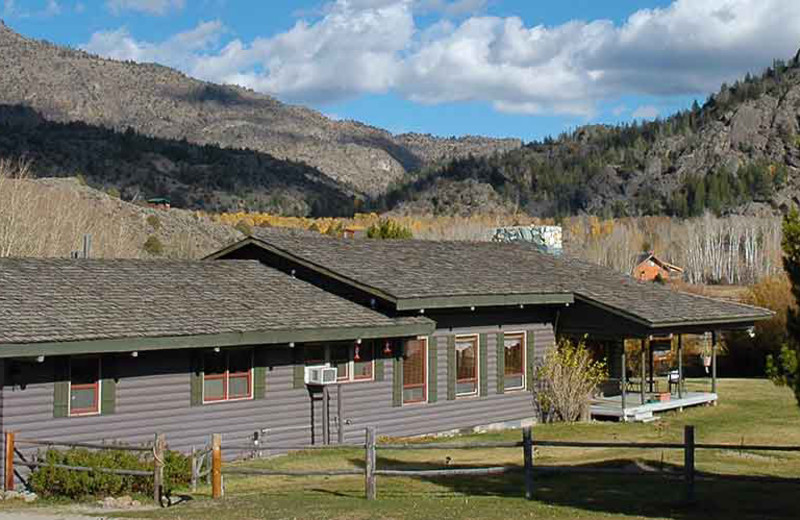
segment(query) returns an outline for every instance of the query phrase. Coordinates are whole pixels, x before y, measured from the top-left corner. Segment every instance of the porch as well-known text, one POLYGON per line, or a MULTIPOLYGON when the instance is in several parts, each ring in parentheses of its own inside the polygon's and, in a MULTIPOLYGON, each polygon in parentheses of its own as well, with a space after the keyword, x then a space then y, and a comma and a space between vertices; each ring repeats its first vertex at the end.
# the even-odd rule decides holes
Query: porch
POLYGON ((625 422, 649 422, 656 419, 655 413, 702 405, 708 405, 716 403, 718 396, 715 392, 685 392, 681 397, 677 394, 669 394, 669 400, 658 400, 655 396, 647 397, 643 403, 641 394, 629 394, 623 405, 623 395, 619 395, 607 397, 600 397, 593 399, 590 409, 592 417, 619 419, 625 422))

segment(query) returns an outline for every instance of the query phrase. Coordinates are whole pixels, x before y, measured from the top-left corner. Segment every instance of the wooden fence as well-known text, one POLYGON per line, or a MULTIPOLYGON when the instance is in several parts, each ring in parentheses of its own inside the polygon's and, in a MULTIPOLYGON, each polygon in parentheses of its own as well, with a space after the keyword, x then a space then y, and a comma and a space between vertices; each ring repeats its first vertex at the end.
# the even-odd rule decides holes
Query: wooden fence
MULTIPOLYGON (((720 450, 800 452, 800 446, 758 445, 697 443, 695 439, 695 427, 690 425, 685 427, 683 443, 572 441, 534 440, 531 427, 523 428, 521 440, 516 442, 429 443, 388 443, 380 444, 376 442, 376 430, 372 427, 366 428, 364 444, 352 444, 299 446, 261 446, 262 449, 289 450, 322 450, 342 447, 364 449, 364 469, 342 469, 309 471, 305 470, 276 470, 252 468, 222 467, 222 446, 219 435, 214 435, 212 478, 212 495, 214 499, 222 497, 222 475, 297 476, 295 477, 363 475, 365 480, 365 496, 369 501, 377 498, 377 476, 430 477, 481 476, 520 472, 524 473, 524 496, 529 500, 533 500, 535 476, 537 472, 558 472, 630 474, 630 471, 612 468, 595 468, 539 466, 534 465, 534 447, 595 448, 654 449, 663 450, 667 449, 682 450, 684 455, 683 476, 687 500, 694 500, 696 475, 695 454, 698 449, 720 450), (466 468, 450 468, 417 470, 411 469, 377 469, 377 451, 464 449, 488 449, 492 448, 523 448, 523 466, 493 466, 466 468)), ((245 450, 251 447, 226 445, 226 449, 245 450)))
POLYGON ((15 432, 6 432, 5 437, 4 477, 3 487, 4 491, 14 490, 16 477, 24 481, 22 476, 16 469, 17 465, 33 469, 44 467, 51 467, 72 471, 146 477, 153 478, 154 499, 157 504, 162 505, 164 476, 164 456, 166 449, 166 438, 164 434, 155 434, 153 447, 133 446, 128 446, 113 444, 75 443, 16 437, 15 432), (113 450, 143 453, 151 453, 154 461, 152 470, 142 470, 96 467, 75 466, 51 463, 39 461, 36 455, 30 459, 18 448, 22 446, 53 448, 82 448, 98 450, 113 450))

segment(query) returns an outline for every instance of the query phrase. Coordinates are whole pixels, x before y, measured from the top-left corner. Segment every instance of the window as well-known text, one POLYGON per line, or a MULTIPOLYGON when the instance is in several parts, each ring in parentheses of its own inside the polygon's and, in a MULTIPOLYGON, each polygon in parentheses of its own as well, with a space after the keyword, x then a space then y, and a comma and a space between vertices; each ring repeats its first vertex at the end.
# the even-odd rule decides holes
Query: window
POLYGON ((361 344, 316 345, 306 346, 304 358, 306 366, 325 365, 337 369, 337 382, 343 383, 361 381, 372 381, 374 376, 374 343, 365 341, 361 344))
POLYGON ((416 340, 410 340, 406 342, 403 361, 403 404, 423 402, 427 401, 427 340, 421 339, 416 340))
POLYGON ((238 349, 219 352, 210 352, 205 355, 204 362, 203 387, 203 402, 207 403, 236 400, 249 399, 253 397, 253 352, 249 349, 238 349))
POLYGON ((504 382, 504 390, 520 390, 525 388, 525 333, 516 333, 514 334, 506 334, 504 338, 504 365, 505 369, 504 382))
POLYGON ((74 416, 100 414, 100 373, 101 367, 99 358, 75 358, 70 361, 70 372, 69 415, 74 416))
POLYGON ((477 395, 478 391, 478 336, 469 336, 467 337, 456 337, 455 349, 456 351, 456 396, 468 396, 477 395))

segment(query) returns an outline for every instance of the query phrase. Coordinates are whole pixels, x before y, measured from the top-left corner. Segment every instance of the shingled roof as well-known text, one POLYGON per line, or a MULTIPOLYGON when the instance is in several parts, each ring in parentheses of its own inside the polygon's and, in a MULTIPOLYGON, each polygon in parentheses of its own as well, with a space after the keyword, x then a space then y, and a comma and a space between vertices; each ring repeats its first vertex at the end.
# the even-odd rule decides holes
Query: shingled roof
POLYGON ((574 299, 587 301, 650 327, 692 323, 753 321, 771 317, 772 313, 765 309, 679 292, 657 284, 637 281, 628 276, 603 267, 573 259, 548 255, 522 243, 448 242, 409 240, 344 240, 269 230, 257 230, 253 236, 213 256, 222 257, 242 246, 252 244, 385 298, 396 304, 398 310, 466 305, 496 305, 522 303, 569 303, 574 299))
MULTIPOLYGON (((154 338, 208 338, 209 345, 259 343, 367 338, 425 334, 433 330, 433 323, 423 318, 391 318, 336 296, 255 261, 236 260, 212 262, 117 260, 3 259, 0 265, 0 356, 32 352, 32 344, 142 339, 143 349, 160 345, 154 338)), ((168 345, 187 346, 182 341, 171 341, 168 345)))

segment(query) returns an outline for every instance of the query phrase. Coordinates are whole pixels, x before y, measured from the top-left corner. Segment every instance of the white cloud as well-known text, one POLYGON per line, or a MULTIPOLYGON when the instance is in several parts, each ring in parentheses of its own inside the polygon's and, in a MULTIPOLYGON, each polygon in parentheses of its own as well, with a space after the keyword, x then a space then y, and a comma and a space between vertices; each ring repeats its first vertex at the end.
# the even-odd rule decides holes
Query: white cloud
POLYGON ((632 113, 632 117, 636 119, 655 119, 660 114, 660 110, 656 106, 650 105, 643 105, 636 108, 632 113))
MULTIPOLYGON (((246 42, 236 39, 214 46, 222 37, 222 25, 197 28, 160 43, 137 42, 124 29, 94 34, 86 49, 113 57, 167 63, 204 79, 241 84, 292 101, 318 103, 331 102, 368 93, 394 92, 422 104, 468 101, 490 102, 499 111, 530 114, 557 113, 593 115, 599 102, 627 95, 669 96, 706 93, 748 71, 759 71, 775 58, 790 57, 800 43, 800 1, 787 0, 676 0, 667 8, 638 10, 620 25, 607 20, 574 21, 555 26, 527 26, 521 18, 474 15, 486 7, 486 0, 338 0, 327 4, 310 21, 300 20, 287 32, 246 42), (415 12, 439 12, 442 18, 430 27, 420 28, 415 22, 415 12)), ((174 3, 165 0, 138 3, 174 3)), ((132 4, 134 0, 112 0, 132 4)))
POLYGON ((118 14, 124 11, 133 11, 157 15, 164 15, 173 10, 180 10, 184 8, 185 4, 185 0, 107 0, 106 4, 113 14, 118 14))

